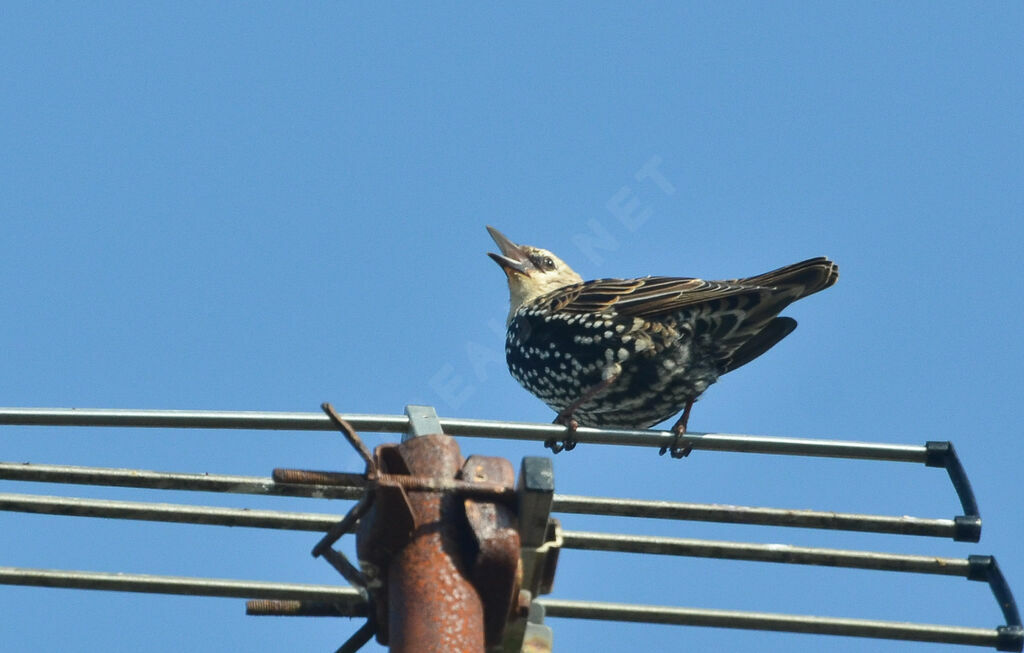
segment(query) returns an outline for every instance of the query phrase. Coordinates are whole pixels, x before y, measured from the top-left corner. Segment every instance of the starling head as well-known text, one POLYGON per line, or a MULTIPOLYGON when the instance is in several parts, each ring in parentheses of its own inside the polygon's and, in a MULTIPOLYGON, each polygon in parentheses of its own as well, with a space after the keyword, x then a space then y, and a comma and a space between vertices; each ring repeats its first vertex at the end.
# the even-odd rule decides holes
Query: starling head
POLYGON ((500 265, 507 275, 510 294, 510 305, 509 320, 522 305, 536 298, 563 287, 574 284, 582 283, 582 278, 560 259, 549 251, 526 245, 518 245, 492 227, 488 226, 488 231, 500 249, 502 254, 489 253, 488 255, 500 265))

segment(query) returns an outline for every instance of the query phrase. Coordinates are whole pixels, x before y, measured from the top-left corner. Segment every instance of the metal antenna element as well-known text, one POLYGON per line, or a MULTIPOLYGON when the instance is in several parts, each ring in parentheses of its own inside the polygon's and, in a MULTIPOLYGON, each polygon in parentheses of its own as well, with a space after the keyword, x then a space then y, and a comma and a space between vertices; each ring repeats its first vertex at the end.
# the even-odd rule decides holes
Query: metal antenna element
MULTIPOLYGON (((246 411, 25 408, 0 408, 0 425, 30 425, 277 430, 328 431, 340 428, 348 436, 356 430, 366 432, 409 433, 410 415, 339 414, 322 413, 246 411)), ((930 442, 923 445, 914 445, 698 432, 689 431, 684 438, 686 446, 698 450, 903 462, 942 467, 947 470, 965 513, 955 518, 954 540, 978 542, 981 534, 981 517, 962 466, 949 442, 930 442)), ((436 418, 442 432, 454 436, 513 439, 543 442, 565 437, 566 427, 561 425, 457 418, 436 418)), ((578 443, 662 448, 676 443, 677 436, 671 431, 579 428, 574 431, 573 440, 578 443)), ((370 454, 364 448, 359 454, 365 461, 370 454)))
MULTIPOLYGON (((802 509, 798 510, 775 508, 606 497, 595 497, 553 493, 551 497, 551 512, 596 515, 852 531, 949 538, 955 538, 957 526, 953 519, 931 519, 906 516, 871 515, 802 509)), ((0 480, 124 487, 332 499, 357 500, 363 495, 367 482, 364 474, 284 469, 274 469, 271 477, 163 472, 142 470, 8 462, 0 462, 0 480)), ((323 515, 334 523, 336 516, 323 515)))
MULTIPOLYGON (((248 615, 365 617, 366 621, 337 651, 353 653, 374 637, 397 653, 428 649, 520 653, 527 638, 551 652, 552 631, 543 621, 547 617, 707 626, 962 644, 1012 651, 1024 650, 1024 630, 1012 592, 993 555, 952 557, 600 532, 564 530, 551 512, 896 534, 977 542, 981 533, 981 516, 967 474, 951 443, 927 442, 924 446, 689 432, 684 444, 703 450, 904 462, 946 469, 964 514, 948 519, 556 494, 550 458, 524 457, 517 476, 508 460, 483 456, 463 457, 451 435, 538 441, 564 436, 565 426, 438 417, 431 406, 407 406, 404 415, 340 414, 327 402, 320 413, 0 408, 0 424, 79 426, 340 431, 366 465, 362 473, 275 468, 270 477, 203 474, 0 461, 0 480, 355 500, 346 514, 257 510, 148 502, 0 493, 0 511, 302 531, 323 534, 312 550, 349 581, 352 587, 0 567, 0 584, 249 598, 248 615), (722 559, 950 576, 988 584, 1006 624, 985 628, 652 605, 624 604, 549 598, 561 549, 722 559), (360 431, 401 433, 403 443, 379 445, 372 454, 359 435, 360 431), (333 545, 347 533, 355 533, 358 566, 333 545)), ((672 443, 673 432, 580 428, 574 433, 577 443, 660 447, 672 443)))

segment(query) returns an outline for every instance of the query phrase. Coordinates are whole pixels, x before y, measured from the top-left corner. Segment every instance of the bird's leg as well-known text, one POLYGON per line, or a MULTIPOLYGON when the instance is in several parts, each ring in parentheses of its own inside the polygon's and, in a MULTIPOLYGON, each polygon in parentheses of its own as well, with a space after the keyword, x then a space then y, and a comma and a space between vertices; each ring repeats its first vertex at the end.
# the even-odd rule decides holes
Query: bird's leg
POLYGON ((688 456, 692 449, 692 445, 683 441, 683 437, 686 432, 689 416, 694 400, 688 400, 681 416, 671 429, 675 436, 671 445, 663 447, 659 450, 659 455, 664 455, 668 450, 673 458, 682 458, 688 456))
POLYGON ((577 444, 574 437, 580 424, 572 417, 576 410, 606 389, 618 378, 619 374, 613 374, 590 388, 569 406, 558 413, 553 423, 567 426, 567 432, 563 440, 559 441, 553 437, 545 441, 544 445, 556 454, 564 450, 568 451, 574 449, 577 444))

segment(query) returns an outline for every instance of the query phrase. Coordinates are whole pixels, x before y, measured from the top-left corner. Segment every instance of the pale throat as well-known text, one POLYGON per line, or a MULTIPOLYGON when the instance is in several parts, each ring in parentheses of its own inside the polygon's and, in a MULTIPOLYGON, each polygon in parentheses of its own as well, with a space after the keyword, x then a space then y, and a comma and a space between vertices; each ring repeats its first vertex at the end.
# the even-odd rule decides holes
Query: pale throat
POLYGON ((562 273, 556 276, 547 276, 539 278, 530 278, 514 277, 509 280, 510 310, 507 318, 506 325, 510 325, 517 311, 523 306, 544 295, 564 287, 582 282, 582 278, 575 274, 562 273))

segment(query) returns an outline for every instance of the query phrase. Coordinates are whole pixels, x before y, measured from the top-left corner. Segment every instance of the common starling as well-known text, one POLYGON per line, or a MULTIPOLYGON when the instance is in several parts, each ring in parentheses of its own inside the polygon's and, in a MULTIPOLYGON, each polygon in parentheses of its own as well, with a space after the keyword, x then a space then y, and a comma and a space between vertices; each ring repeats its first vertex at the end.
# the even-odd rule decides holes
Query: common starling
POLYGON ((488 253, 507 273, 511 305, 507 320, 506 359, 514 379, 558 413, 555 423, 566 424, 569 432, 562 443, 552 439, 545 443, 555 453, 575 447, 573 433, 578 426, 646 429, 682 411, 672 430, 677 435, 673 445, 661 449, 679 459, 690 452, 683 439, 693 402, 721 376, 759 357, 796 328, 795 319, 777 316, 788 304, 833 285, 838 277, 838 266, 825 257, 814 258, 753 277, 724 281, 652 276, 630 279, 600 279, 586 282, 563 261, 547 250, 514 243, 493 227, 487 228, 502 254, 488 253))

